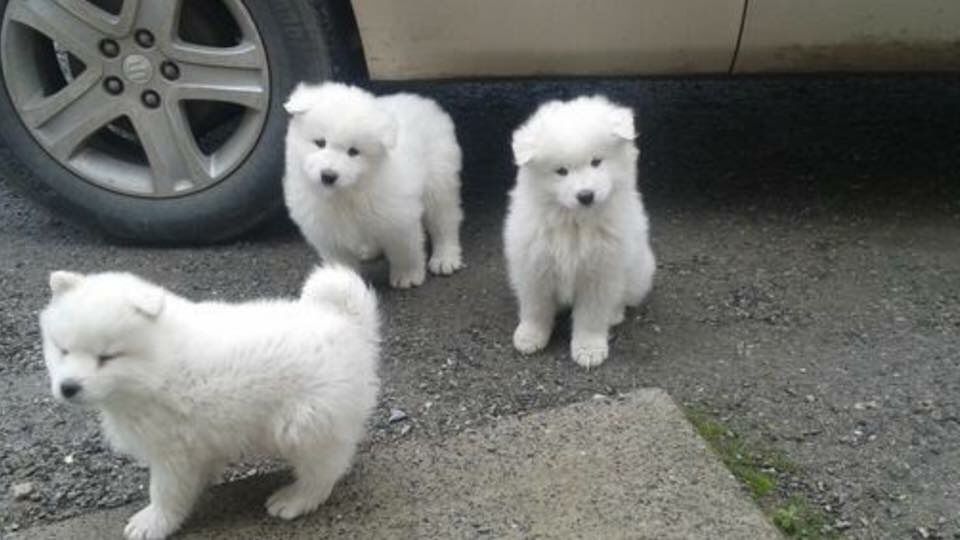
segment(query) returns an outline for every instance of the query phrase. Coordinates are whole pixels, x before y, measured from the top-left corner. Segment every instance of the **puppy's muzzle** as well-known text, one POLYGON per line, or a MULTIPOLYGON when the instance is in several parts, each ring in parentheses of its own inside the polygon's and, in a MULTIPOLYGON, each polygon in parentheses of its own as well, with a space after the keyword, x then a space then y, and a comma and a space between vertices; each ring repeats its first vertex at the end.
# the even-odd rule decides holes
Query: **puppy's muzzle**
POLYGON ((593 203, 595 199, 595 195, 594 191, 590 190, 582 190, 576 193, 576 197, 580 204, 584 206, 589 206, 593 203))
POLYGON ((71 399, 80 393, 82 389, 82 387, 80 383, 72 379, 62 381, 59 388, 60 392, 65 399, 71 399))
POLYGON ((334 170, 326 169, 321 172, 321 181, 323 185, 330 186, 334 184, 337 180, 339 176, 334 170))

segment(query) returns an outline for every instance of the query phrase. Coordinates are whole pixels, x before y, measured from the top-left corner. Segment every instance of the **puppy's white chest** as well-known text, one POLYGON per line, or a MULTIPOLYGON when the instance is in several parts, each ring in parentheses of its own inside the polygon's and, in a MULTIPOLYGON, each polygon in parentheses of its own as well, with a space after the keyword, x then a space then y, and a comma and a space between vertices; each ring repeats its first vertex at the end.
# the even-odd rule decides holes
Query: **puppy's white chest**
POLYGON ((325 235, 330 243, 340 249, 346 250, 361 260, 367 260, 377 257, 381 252, 381 248, 375 234, 376 227, 372 217, 363 212, 345 207, 330 209, 325 227, 325 235))
POLYGON ((586 280, 601 277, 597 272, 598 268, 604 264, 605 255, 604 240, 580 228, 565 228, 545 231, 537 257, 543 267, 547 268, 554 284, 555 292, 558 302, 567 305, 572 304, 576 295, 577 284, 586 280))

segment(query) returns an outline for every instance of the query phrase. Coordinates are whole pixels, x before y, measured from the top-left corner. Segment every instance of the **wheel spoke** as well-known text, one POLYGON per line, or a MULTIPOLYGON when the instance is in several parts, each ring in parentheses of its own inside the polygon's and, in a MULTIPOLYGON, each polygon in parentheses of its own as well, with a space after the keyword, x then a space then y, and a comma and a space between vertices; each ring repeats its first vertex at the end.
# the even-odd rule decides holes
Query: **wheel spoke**
POLYGON ((248 108, 260 111, 266 110, 268 103, 268 92, 261 80, 262 75, 259 71, 221 67, 186 65, 180 78, 171 93, 174 99, 183 100, 201 100, 232 103, 248 108))
POLYGON ((177 104, 173 103, 165 107, 151 111, 141 111, 132 118, 136 131, 148 159, 154 182, 154 194, 159 195, 171 195, 186 189, 194 189, 200 185, 207 184, 213 181, 210 159, 201 152, 189 128, 186 116, 181 108, 177 104))
POLYGON ((216 67, 242 68, 259 70, 265 68, 266 62, 261 50, 255 44, 247 42, 231 47, 215 47, 178 42, 170 43, 167 53, 169 57, 182 63, 216 67))
MULTIPOLYGON (((75 99, 38 106, 35 118, 47 116, 47 120, 35 128, 35 133, 45 142, 48 149, 55 157, 63 161, 69 161, 89 137, 123 114, 99 87, 94 86, 75 99)), ((54 100, 61 94, 56 94, 46 100, 54 100)))
MULTIPOLYGON (((20 112, 25 123, 31 128, 38 128, 45 124, 79 99, 97 83, 101 75, 98 69, 87 69, 82 74, 56 93, 52 95, 30 101, 22 106, 20 112)), ((107 105, 105 99, 101 106, 107 105)))
POLYGON ((60 5, 86 24, 106 34, 117 37, 127 34, 131 28, 138 8, 139 0, 123 0, 121 11, 117 16, 95 6, 90 0, 54 0, 60 5))
POLYGON ((76 24, 79 19, 59 5, 51 0, 37 0, 29 2, 22 0, 17 0, 8 4, 8 16, 12 20, 32 28, 56 42, 82 60, 89 66, 97 56, 96 46, 102 36, 96 29, 86 24, 76 24))

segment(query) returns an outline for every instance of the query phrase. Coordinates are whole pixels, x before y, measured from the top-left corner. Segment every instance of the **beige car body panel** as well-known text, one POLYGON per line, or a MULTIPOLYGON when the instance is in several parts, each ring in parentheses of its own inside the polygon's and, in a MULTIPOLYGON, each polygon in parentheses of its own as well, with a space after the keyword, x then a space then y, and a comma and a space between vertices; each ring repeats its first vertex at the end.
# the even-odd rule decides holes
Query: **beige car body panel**
POLYGON ((927 70, 960 70, 960 0, 749 0, 740 46, 734 71, 740 73, 773 72, 893 70, 898 71, 927 70))
POLYGON ((370 77, 379 80, 557 75, 628 75, 891 70, 960 70, 960 0, 352 0, 370 77))
POLYGON ((372 79, 405 79, 548 75, 595 75, 693 73, 727 73, 730 68, 742 19, 744 0, 352 0, 369 72, 372 79))

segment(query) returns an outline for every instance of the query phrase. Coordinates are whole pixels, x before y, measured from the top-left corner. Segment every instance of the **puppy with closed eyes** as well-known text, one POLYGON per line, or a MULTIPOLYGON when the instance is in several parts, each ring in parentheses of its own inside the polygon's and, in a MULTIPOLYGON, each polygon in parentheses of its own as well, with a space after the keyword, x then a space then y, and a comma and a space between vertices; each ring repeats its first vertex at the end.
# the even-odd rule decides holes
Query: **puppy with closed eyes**
POLYGON ((571 354, 576 363, 587 368, 601 364, 608 356, 608 329, 623 321, 625 307, 639 304, 651 289, 656 262, 648 241, 648 219, 636 184, 638 151, 632 109, 615 105, 600 95, 545 103, 513 134, 512 147, 518 171, 504 230, 505 250, 511 284, 519 303, 519 323, 512 337, 516 350, 529 355, 545 347, 551 335, 558 308, 571 306, 573 323, 571 354))
POLYGON ((288 520, 310 512, 327 499, 338 479, 347 471, 377 400, 379 328, 376 297, 357 274, 347 268, 320 268, 309 277, 298 300, 260 300, 237 304, 191 301, 128 273, 106 273, 86 275, 60 271, 49 276, 53 299, 40 315, 44 354, 54 396, 66 403, 99 411, 105 436, 116 449, 146 463, 150 468, 149 504, 130 519, 124 532, 130 540, 162 539, 179 529, 205 485, 216 478, 227 463, 245 457, 283 457, 294 467, 295 481, 271 495, 266 504, 269 514, 288 520))
POLYGON ((460 203, 461 152, 451 118, 433 101, 410 93, 377 97, 357 87, 331 82, 313 86, 301 84, 293 92, 284 106, 291 115, 286 141, 285 200, 291 216, 323 260, 356 267, 362 262, 385 254, 389 264, 390 284, 398 289, 422 285, 427 269, 436 274, 449 275, 462 267, 459 229, 463 216, 460 203), (433 249, 426 263, 424 224, 433 249))

